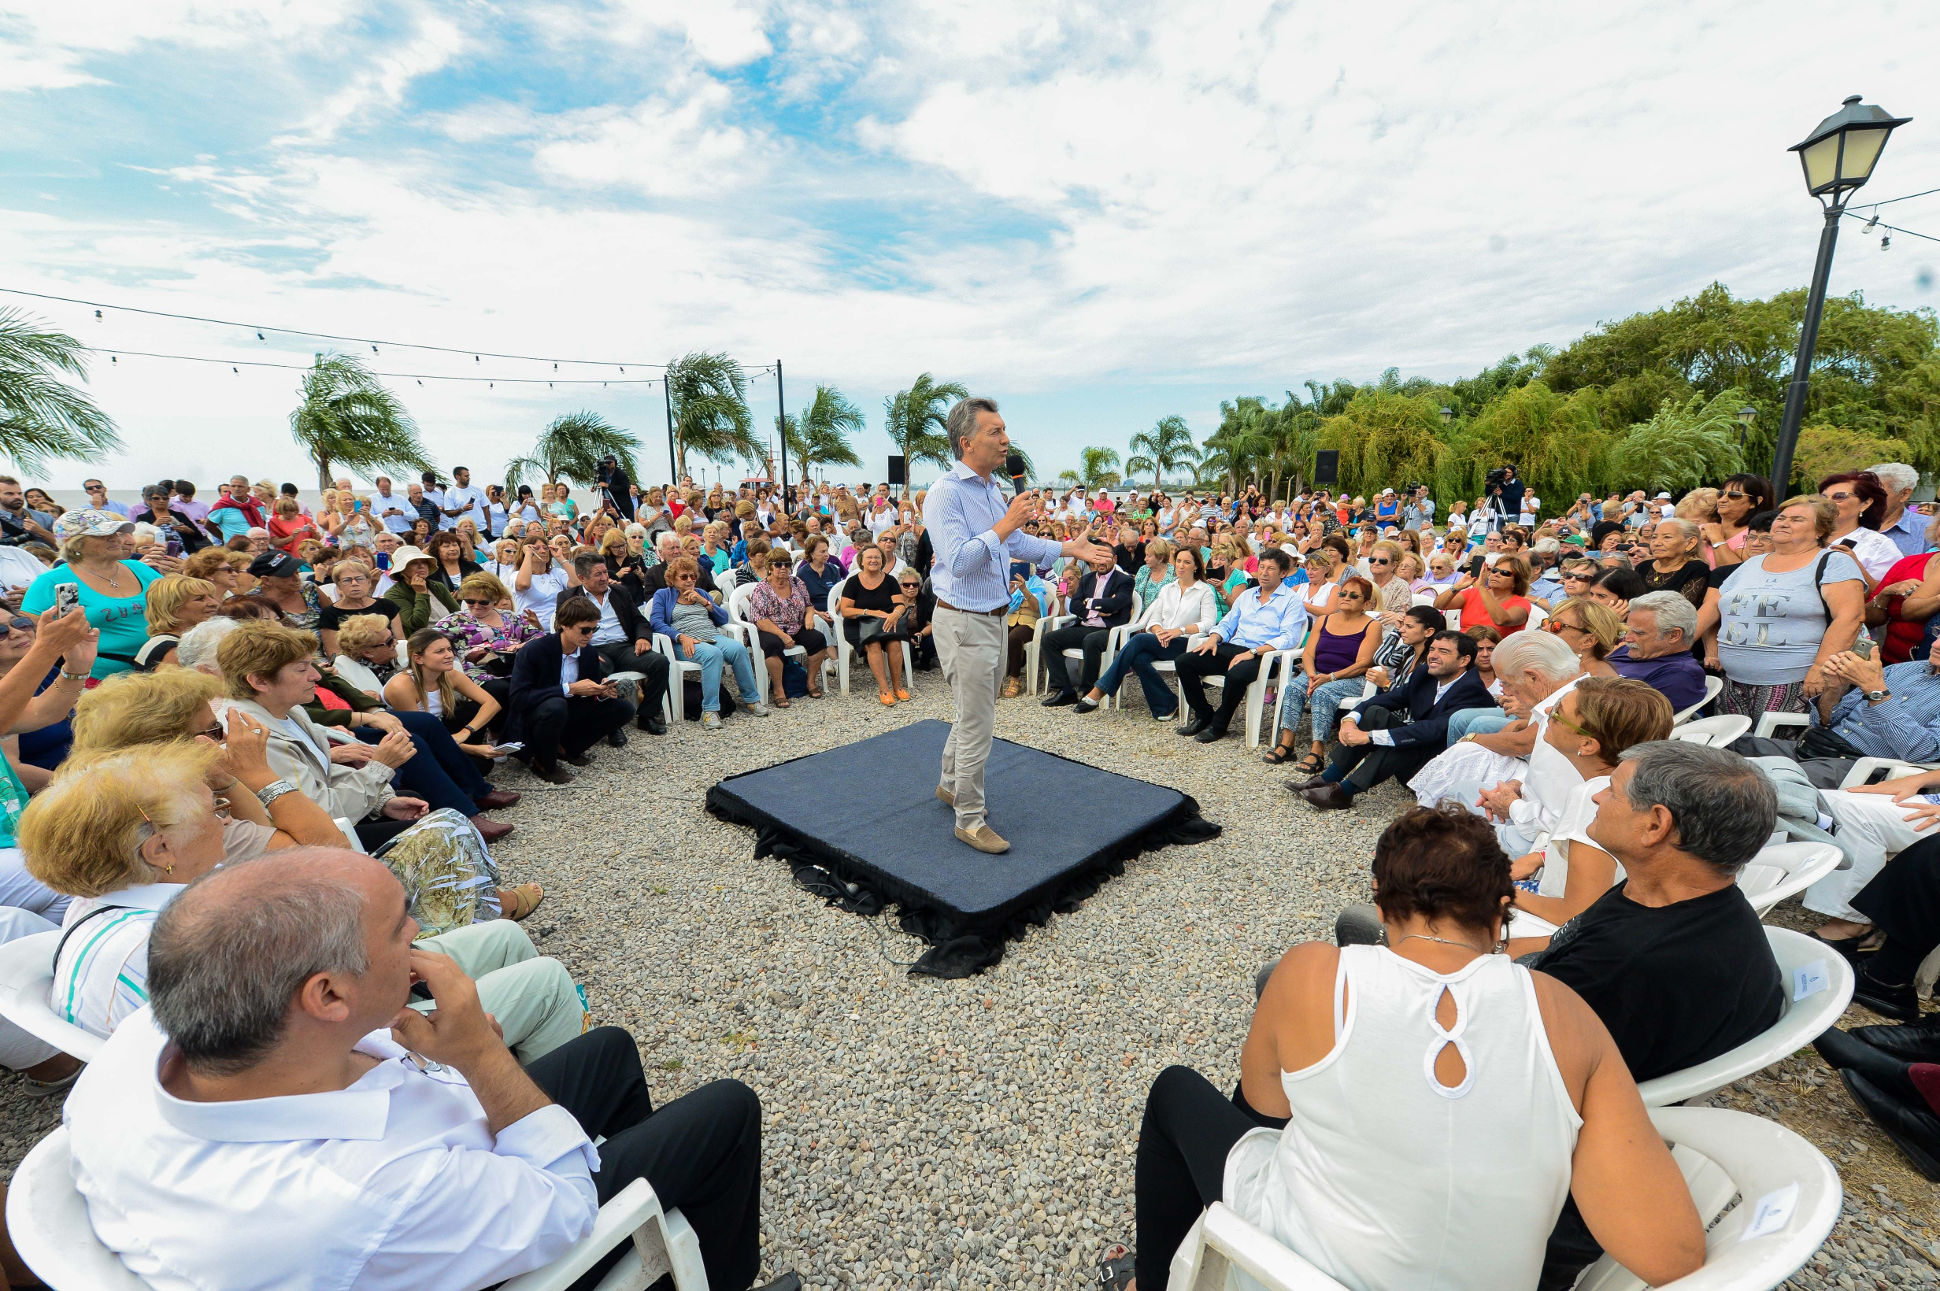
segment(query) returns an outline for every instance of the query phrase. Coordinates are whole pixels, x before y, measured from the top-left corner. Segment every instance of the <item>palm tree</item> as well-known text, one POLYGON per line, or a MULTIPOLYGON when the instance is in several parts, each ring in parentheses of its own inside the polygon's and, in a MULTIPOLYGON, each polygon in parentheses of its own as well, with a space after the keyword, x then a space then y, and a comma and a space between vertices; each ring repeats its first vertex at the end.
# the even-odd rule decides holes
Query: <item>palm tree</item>
POLYGON ((779 418, 779 429, 786 452, 799 464, 802 480, 810 479, 816 466, 861 466, 861 460, 849 443, 848 434, 862 429, 865 423, 862 412, 833 386, 817 385, 811 402, 798 417, 779 418))
POLYGON ((0 449, 25 471, 36 471, 49 458, 88 460, 123 450, 113 420, 96 406, 89 396, 61 382, 56 372, 86 379, 85 346, 68 335, 42 329, 23 313, 0 309, 0 449))
POLYGON ((957 382, 936 383, 929 372, 923 372, 910 387, 885 400, 885 432, 904 457, 909 468, 926 461, 947 467, 953 459, 945 432, 945 420, 949 404, 968 397, 968 388, 957 382))
POLYGON ((290 415, 291 434, 317 467, 320 488, 329 488, 336 473, 345 470, 368 476, 384 470, 425 472, 434 469, 413 420, 401 403, 356 357, 333 353, 318 356, 315 366, 305 372, 301 385, 302 402, 290 415))
POLYGON ((640 441, 627 431, 612 426, 596 413, 583 411, 559 415, 542 432, 531 451, 506 463, 506 483, 513 490, 530 475, 543 475, 547 486, 565 480, 587 486, 599 478, 599 463, 608 453, 615 457, 630 479, 639 479, 634 454, 641 446, 640 441))
POLYGON ((712 461, 723 462, 737 456, 752 462, 764 458, 764 449, 752 432, 752 416, 746 404, 747 378, 731 356, 715 353, 690 353, 669 366, 666 375, 676 449, 676 477, 687 475, 687 455, 690 450, 712 461))
POLYGON ((1116 469, 1119 463, 1118 453, 1108 448, 1088 447, 1082 450, 1080 471, 1064 470, 1058 478, 1058 485, 1071 488, 1082 487, 1090 491, 1113 487, 1122 479, 1116 469))
POLYGON ((1182 416, 1172 415, 1160 419, 1151 431, 1143 432, 1132 437, 1129 447, 1134 455, 1125 461, 1127 475, 1152 471, 1154 490, 1160 487, 1164 473, 1199 464, 1200 454, 1190 431, 1182 416))

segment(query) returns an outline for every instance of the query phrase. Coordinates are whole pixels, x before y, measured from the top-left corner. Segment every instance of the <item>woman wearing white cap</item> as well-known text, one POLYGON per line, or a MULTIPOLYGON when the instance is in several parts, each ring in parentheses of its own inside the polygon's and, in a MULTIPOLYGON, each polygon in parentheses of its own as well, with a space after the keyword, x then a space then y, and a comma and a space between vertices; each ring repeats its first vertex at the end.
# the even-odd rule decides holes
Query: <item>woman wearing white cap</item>
POLYGON ((22 599, 22 612, 33 616, 54 606, 59 585, 73 584, 90 624, 101 632, 91 675, 97 679, 128 670, 148 635, 145 612, 145 588, 161 573, 127 557, 133 524, 120 514, 93 508, 80 508, 66 512, 54 522, 63 562, 34 579, 22 599))
POLYGON ((429 625, 434 620, 458 611, 457 599, 441 580, 433 577, 437 564, 433 557, 417 547, 407 546, 398 549, 393 555, 391 568, 394 582, 382 597, 395 607, 395 614, 407 635, 429 625))

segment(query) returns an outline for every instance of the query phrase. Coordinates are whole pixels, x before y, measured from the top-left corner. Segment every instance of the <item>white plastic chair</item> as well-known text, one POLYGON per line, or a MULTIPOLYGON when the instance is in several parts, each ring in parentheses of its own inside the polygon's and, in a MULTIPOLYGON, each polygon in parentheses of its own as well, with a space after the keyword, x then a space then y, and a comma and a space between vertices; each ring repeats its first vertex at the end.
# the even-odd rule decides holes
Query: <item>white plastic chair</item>
POLYGON ((1769 738, 1782 728, 1806 728, 1810 726, 1809 715, 1783 712, 1768 712, 1760 717, 1753 732, 1760 738, 1769 738))
POLYGON ((1723 715, 1683 722, 1673 726, 1669 739, 1698 743, 1722 749, 1751 730, 1750 718, 1739 715, 1723 715))
POLYGON ((1699 702, 1674 714, 1673 720, 1674 726, 1687 722, 1699 712, 1712 704, 1721 692, 1723 687, 1723 679, 1716 674, 1706 674, 1703 696, 1699 702))
POLYGON ((62 934, 56 930, 22 937, 0 945, 0 1016, 41 1040, 83 1061, 93 1061, 103 1043, 102 1039, 56 1015, 48 1004, 53 977, 53 959, 62 934))
MULTIPOLYGON (((850 690, 851 659, 856 653, 856 648, 850 644, 845 629, 845 620, 839 617, 838 610, 844 581, 831 588, 827 609, 831 623, 836 653, 839 684, 842 694, 847 695, 850 690)), ((904 659, 903 675, 905 687, 914 693, 913 656, 908 641, 901 643, 904 659)))
MULTIPOLYGON (((1265 706, 1265 693, 1274 683, 1276 668, 1291 671, 1292 661, 1298 658, 1300 650, 1272 650, 1262 660, 1257 677, 1249 686, 1244 702, 1247 746, 1251 748, 1258 747, 1265 706)), ((1211 674, 1201 678, 1202 682, 1218 686, 1223 690, 1226 678, 1221 674, 1211 674)), ((1205 639, 1204 634, 1190 638, 1189 649, 1205 639)), ((1275 732, 1278 728, 1278 705, 1276 703, 1275 732)))
MULTIPOLYGON (((757 683, 759 698, 764 702, 768 701, 771 682, 765 666, 765 656, 761 646, 758 627, 747 613, 747 603, 756 588, 752 584, 735 588, 728 598, 727 607, 730 623, 740 625, 744 630, 744 637, 757 683)), ((805 662, 807 655, 805 647, 798 645, 784 649, 784 656, 796 658, 805 662)), ((825 657, 821 666, 825 677, 830 661, 825 657)))
POLYGON ((1761 919, 1784 900, 1803 891, 1819 879, 1841 867, 1844 855, 1838 847, 1828 843, 1805 841, 1767 843, 1740 871, 1737 881, 1761 919))
POLYGON ((1643 1082, 1638 1088, 1647 1106, 1659 1107, 1701 1099, 1734 1082, 1756 1073, 1800 1050, 1837 1022, 1852 999, 1855 982, 1852 966, 1834 950, 1802 933, 1769 926, 1764 931, 1780 970, 1784 1002, 1780 1018, 1768 1030, 1704 1063, 1643 1082), (1802 987, 1810 992, 1798 999, 1802 987))
MULTIPOLYGON (((85 1202, 74 1183, 67 1128, 57 1128, 31 1150, 12 1178, 7 1201, 7 1228, 21 1257, 38 1276, 59 1291, 143 1291, 147 1285, 124 1267, 117 1256, 102 1244, 91 1229, 85 1202)), ((638 1179, 601 1207, 592 1234, 549 1265, 503 1282, 500 1291, 564 1291, 597 1261, 631 1236, 635 1248, 634 1257, 622 1260, 598 1283, 598 1291, 643 1291, 671 1271, 677 1291, 707 1291, 708 1285, 696 1235, 678 1211, 664 1213, 649 1183, 638 1179)))
POLYGON ((669 661, 668 695, 664 705, 670 725, 684 719, 684 680, 690 674, 699 675, 702 666, 697 662, 680 657, 673 638, 663 633, 655 633, 653 637, 654 648, 669 661))
POLYGON ((1541 606, 1532 603, 1529 608, 1528 615, 1524 625, 1525 630, 1540 630, 1549 613, 1541 606))
POLYGON ((1841 788, 1850 788, 1867 784, 1871 781, 1875 773, 1883 769, 1887 772, 1886 779, 1893 779, 1939 769, 1935 764, 1923 764, 1888 758, 1865 757, 1857 760, 1852 768, 1841 781, 1841 788))
MULTIPOLYGON (((1820 1152, 1799 1135, 1777 1123, 1741 1112, 1716 1108, 1655 1107, 1649 1111, 1654 1125, 1669 1145, 1705 1227, 1705 1266, 1686 1277, 1662 1284, 1656 1291, 1770 1291, 1800 1269, 1822 1245, 1838 1217, 1843 1195, 1837 1172, 1820 1152)), ((1168 1285, 1180 1291, 1224 1291, 1241 1272, 1268 1291, 1345 1291, 1342 1284, 1240 1217, 1220 1201, 1204 1212, 1174 1255, 1168 1285)), ((1580 1277, 1573 1291, 1644 1291, 1646 1284, 1606 1254, 1580 1277)))

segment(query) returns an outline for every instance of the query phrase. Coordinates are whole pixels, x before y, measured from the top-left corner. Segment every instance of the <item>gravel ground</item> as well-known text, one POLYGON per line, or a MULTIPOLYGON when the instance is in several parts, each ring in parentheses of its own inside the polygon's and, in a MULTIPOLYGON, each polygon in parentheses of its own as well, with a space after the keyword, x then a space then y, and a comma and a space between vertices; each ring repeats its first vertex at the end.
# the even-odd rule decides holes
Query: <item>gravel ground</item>
MULTIPOLYGON (((793 886, 783 864, 752 858, 752 835, 706 814, 702 796, 717 779, 951 712, 938 674, 923 674, 913 703, 883 710, 868 685, 761 719, 737 715, 714 737, 689 724, 664 739, 638 734, 562 789, 508 773, 501 783, 530 792, 506 817, 521 827, 497 849, 509 881, 543 881, 549 897, 526 926, 586 984, 597 1022, 626 1026, 637 1038, 659 1100, 727 1074, 751 1084, 765 1103, 764 1268, 798 1270, 811 1288, 1079 1287, 1108 1243, 1131 1240, 1133 1144, 1147 1086, 1166 1064, 1187 1063, 1223 1085, 1235 1080, 1256 969, 1297 940, 1326 936, 1339 906, 1367 898, 1365 858, 1403 792, 1385 785, 1353 812, 1321 814, 1291 799, 1237 737, 1209 750, 1148 722, 1140 705, 1079 717, 1023 699, 1000 701, 998 734, 1191 793, 1226 833, 1211 843, 1144 854, 1083 905, 1012 944, 1000 966, 966 981, 911 978, 902 967, 923 949, 885 917, 870 921, 835 911, 793 886)), ((1846 1208, 1829 1244, 1788 1286, 1862 1288, 1940 1284, 1934 1191, 1850 1102, 1836 1078, 1810 1049, 1715 1100, 1771 1116, 1803 1132, 1836 1162, 1846 1182, 1846 1208)), ((25 1098, 14 1077, 0 1077, 0 1164, 8 1170, 59 1117, 56 1105, 25 1098)), ((995 825, 1026 804, 995 803, 995 825)), ((1879 1020, 1855 1009, 1847 1025, 1879 1020)))

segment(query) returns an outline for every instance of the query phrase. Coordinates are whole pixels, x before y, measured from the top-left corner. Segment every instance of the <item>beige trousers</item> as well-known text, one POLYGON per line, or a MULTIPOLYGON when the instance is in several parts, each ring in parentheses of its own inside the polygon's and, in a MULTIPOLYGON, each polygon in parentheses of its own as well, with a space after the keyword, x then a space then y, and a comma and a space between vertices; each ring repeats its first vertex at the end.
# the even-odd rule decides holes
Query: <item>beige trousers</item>
POLYGON ((933 634, 942 670, 951 689, 957 715, 942 752, 940 786, 954 794, 957 827, 972 832, 986 822, 984 777, 994 731, 995 705, 1003 679, 1007 632, 1002 617, 967 613, 938 605, 933 623, 933 634))
MULTIPOLYGON (((498 1020, 507 1045, 524 1064, 581 1035, 589 1019, 568 971, 558 960, 541 956, 520 924, 508 919, 490 919, 417 941, 416 947, 448 955, 475 983, 482 1006, 498 1020)), ((415 1001, 412 1007, 428 1012, 436 1005, 415 1001)))

